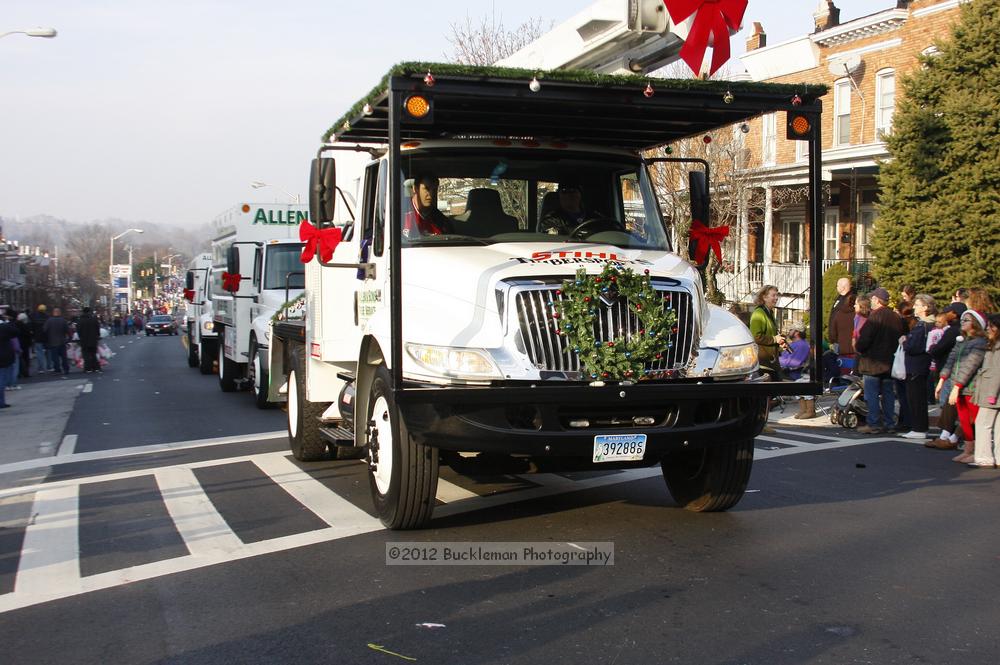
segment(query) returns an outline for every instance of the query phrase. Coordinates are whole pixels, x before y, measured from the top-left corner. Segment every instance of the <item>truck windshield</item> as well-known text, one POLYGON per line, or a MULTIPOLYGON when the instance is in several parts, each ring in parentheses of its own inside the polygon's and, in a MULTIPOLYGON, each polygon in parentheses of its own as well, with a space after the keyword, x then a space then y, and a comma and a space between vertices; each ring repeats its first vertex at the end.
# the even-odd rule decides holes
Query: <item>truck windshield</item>
POLYGON ((266 249, 267 257, 265 265, 263 284, 263 289, 284 289, 286 285, 286 275, 294 272, 299 274, 291 275, 288 279, 288 287, 294 289, 304 289, 304 267, 300 260, 300 256, 302 249, 302 243, 290 244, 267 245, 266 249))
POLYGON ((618 154, 520 147, 503 149, 441 148, 407 152, 403 156, 403 238, 406 245, 507 243, 512 242, 598 242, 625 248, 669 250, 669 240, 642 160, 618 154))

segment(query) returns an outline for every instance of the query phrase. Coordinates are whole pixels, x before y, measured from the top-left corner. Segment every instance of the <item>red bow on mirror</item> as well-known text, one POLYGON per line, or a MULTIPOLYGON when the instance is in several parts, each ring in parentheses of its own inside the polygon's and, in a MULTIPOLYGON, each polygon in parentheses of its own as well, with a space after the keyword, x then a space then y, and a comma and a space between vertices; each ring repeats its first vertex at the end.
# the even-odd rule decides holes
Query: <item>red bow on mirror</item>
POLYGON ((308 263, 318 252, 321 262, 329 262, 332 258, 335 249, 342 239, 342 230, 337 227, 318 229, 306 220, 300 224, 299 233, 300 240, 305 243, 300 257, 301 262, 308 263))
POLYGON ((240 274, 233 274, 226 272, 222 272, 222 285, 224 290, 234 293, 239 290, 242 277, 240 274))
POLYGON ((736 31, 740 28, 749 0, 664 0, 665 5, 674 23, 678 24, 688 19, 697 12, 685 43, 680 52, 680 56, 697 75, 700 71, 705 52, 711 38, 713 46, 710 74, 714 74, 730 57, 730 31, 736 31))
POLYGON ((190 302, 193 302, 195 297, 195 291, 191 289, 184 289, 183 294, 185 299, 190 302))
POLYGON ((694 220, 691 225, 689 237, 696 243, 696 247, 694 259, 695 263, 699 265, 703 263, 707 257, 707 254, 710 248, 720 263, 722 262, 721 243, 729 234, 729 226, 708 227, 699 220, 694 220))

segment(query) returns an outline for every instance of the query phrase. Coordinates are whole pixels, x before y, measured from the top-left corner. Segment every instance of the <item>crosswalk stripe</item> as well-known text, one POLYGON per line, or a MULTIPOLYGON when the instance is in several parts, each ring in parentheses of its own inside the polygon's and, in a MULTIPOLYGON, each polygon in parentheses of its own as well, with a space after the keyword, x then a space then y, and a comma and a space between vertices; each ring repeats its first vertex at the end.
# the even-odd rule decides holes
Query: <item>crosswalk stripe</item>
POLYGON ((351 503, 298 467, 284 456, 267 455, 253 457, 252 462, 296 500, 315 514, 343 537, 382 529, 383 526, 379 520, 351 503))
POLYGON ((44 598, 64 596, 66 590, 78 587, 80 578, 78 535, 78 521, 79 495, 77 486, 69 486, 37 491, 32 511, 32 521, 26 528, 14 588, 14 592, 44 598))
POLYGON ((480 496, 475 493, 442 478, 439 477, 436 498, 445 503, 450 503, 480 496))
POLYGON ((240 548, 243 544, 215 508, 190 468, 182 467, 173 467, 156 470, 154 475, 160 488, 164 503, 178 531, 193 556, 211 556, 221 553, 230 553, 240 548))
POLYGON ((810 444, 800 441, 791 440, 784 438, 762 435, 758 435, 755 440, 788 445, 799 447, 803 446, 810 447, 815 447, 815 444, 810 444))
POLYGON ((57 451, 57 456, 65 456, 73 454, 78 440, 78 435, 69 434, 64 436, 62 442, 57 451))
POLYGON ((812 438, 833 442, 841 441, 842 439, 825 435, 815 434, 811 431, 805 432, 801 432, 779 429, 775 428, 775 433, 784 434, 794 436, 806 436, 812 438))

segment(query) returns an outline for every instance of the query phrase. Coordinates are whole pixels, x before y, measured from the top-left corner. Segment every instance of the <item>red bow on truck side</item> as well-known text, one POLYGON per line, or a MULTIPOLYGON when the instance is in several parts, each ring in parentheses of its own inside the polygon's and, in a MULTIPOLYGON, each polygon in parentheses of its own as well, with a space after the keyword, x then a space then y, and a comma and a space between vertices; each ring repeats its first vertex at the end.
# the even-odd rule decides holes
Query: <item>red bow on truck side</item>
POLYGON ((234 293, 239 290, 242 277, 239 273, 233 274, 224 271, 222 274, 222 285, 224 290, 234 293))
POLYGON ((192 289, 184 289, 183 294, 185 299, 190 302, 193 302, 195 297, 195 291, 192 289))
POLYGON ((322 263, 329 262, 332 258, 335 249, 342 239, 342 230, 337 227, 318 229, 306 220, 300 224, 299 235, 300 239, 305 243, 300 258, 301 262, 308 263, 318 252, 322 263))
POLYGON ((699 220, 693 220, 690 230, 689 237, 696 242, 696 249, 694 259, 695 264, 700 265, 705 261, 709 248, 714 253, 718 261, 722 263, 721 243, 729 234, 729 226, 708 227, 699 220))
POLYGON ((730 30, 735 31, 739 29, 749 0, 663 0, 674 24, 678 24, 686 20, 696 13, 690 32, 680 52, 680 56, 697 75, 700 71, 701 65, 711 37, 713 41, 713 53, 710 74, 714 74, 730 57, 730 30))

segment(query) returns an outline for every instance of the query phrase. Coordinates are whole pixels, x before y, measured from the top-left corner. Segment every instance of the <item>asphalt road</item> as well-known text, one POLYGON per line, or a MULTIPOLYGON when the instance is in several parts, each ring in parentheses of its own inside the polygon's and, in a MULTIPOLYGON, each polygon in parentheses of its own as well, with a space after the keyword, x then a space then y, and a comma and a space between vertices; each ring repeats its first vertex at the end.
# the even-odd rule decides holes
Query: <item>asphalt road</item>
POLYGON ((641 472, 467 478, 445 471, 432 528, 417 532, 386 532, 372 515, 364 467, 360 462, 295 463, 280 438, 252 435, 282 428, 281 411, 257 412, 247 394, 221 394, 215 381, 187 368, 176 338, 137 339, 79 400, 67 428, 91 454, 64 460, 36 487, 0 488, 0 497, 30 491, 35 499, 32 522, 0 531, 0 637, 5 661, 21 663, 661 663, 999 663, 1000 533, 995 526, 1000 472, 973 470, 948 462, 950 455, 898 440, 857 438, 840 430, 782 430, 759 440, 749 492, 735 510, 702 516, 675 508, 657 471, 641 472), (614 566, 390 566, 385 563, 386 544, 407 541, 436 545, 451 541, 612 542, 614 566), (123 447, 156 443, 138 454, 123 447))

